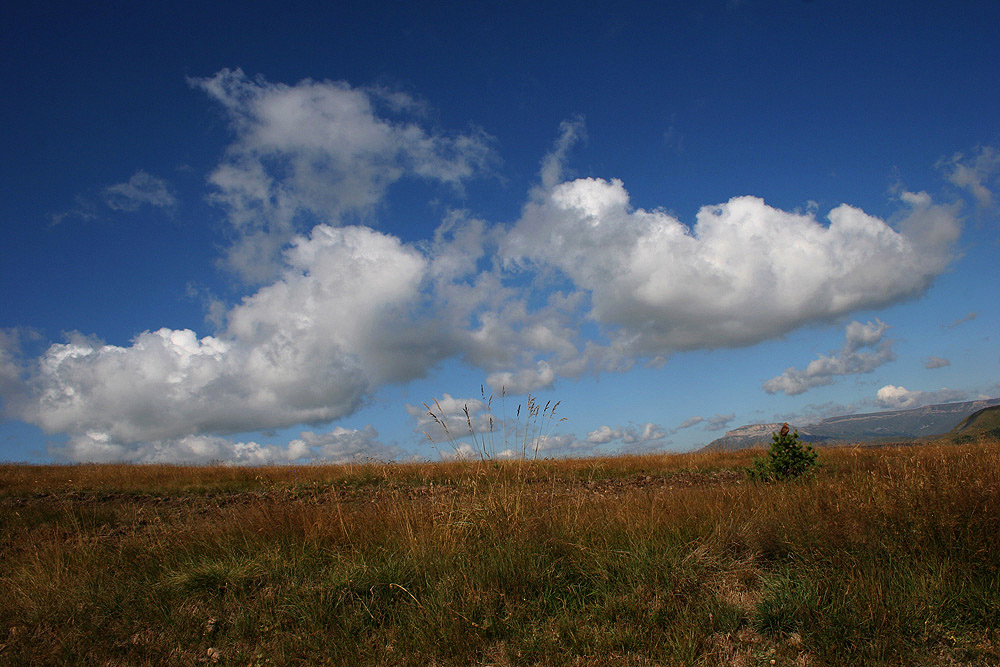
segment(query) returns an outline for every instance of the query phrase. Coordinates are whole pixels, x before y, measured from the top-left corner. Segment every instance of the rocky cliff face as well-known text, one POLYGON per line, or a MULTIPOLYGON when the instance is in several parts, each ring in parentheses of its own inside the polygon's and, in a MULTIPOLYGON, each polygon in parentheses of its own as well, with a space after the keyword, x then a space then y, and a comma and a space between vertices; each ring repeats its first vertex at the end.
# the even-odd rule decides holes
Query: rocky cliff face
MULTIPOLYGON (((746 425, 729 431, 722 437, 715 440, 703 449, 708 450, 731 450, 770 445, 772 438, 772 434, 777 433, 782 428, 782 423, 769 423, 746 425)), ((812 443, 818 443, 827 439, 814 433, 807 427, 798 427, 793 424, 789 424, 791 430, 798 432, 802 440, 812 443)))

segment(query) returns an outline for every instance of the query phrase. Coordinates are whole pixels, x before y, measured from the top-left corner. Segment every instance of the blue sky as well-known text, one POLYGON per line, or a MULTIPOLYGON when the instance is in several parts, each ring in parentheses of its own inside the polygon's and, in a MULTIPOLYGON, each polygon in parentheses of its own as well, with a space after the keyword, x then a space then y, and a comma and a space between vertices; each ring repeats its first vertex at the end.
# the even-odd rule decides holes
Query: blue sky
POLYGON ((561 400, 554 429, 539 445, 544 456, 692 449, 746 422, 806 423, 831 415, 1000 396, 1000 269, 1000 89, 997 3, 746 2, 634 3, 587 7, 572 3, 381 3, 376 7, 252 2, 142 7, 121 3, 71 8, 48 2, 4 9, 2 144, 0 279, 0 459, 19 461, 265 461, 435 458, 450 449, 420 406, 435 399, 453 429, 490 422, 481 394, 504 392, 509 412, 531 392, 543 402, 561 400))

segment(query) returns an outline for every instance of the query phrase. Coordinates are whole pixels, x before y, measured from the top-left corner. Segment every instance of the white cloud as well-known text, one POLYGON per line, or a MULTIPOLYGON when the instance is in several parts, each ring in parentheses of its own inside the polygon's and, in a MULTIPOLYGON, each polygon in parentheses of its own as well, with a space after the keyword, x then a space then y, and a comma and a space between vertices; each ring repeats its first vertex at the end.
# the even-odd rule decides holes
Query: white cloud
POLYGON ((227 314, 227 335, 249 349, 254 369, 277 381, 297 382, 305 378, 326 387, 337 382, 339 378, 321 379, 328 369, 342 366, 360 371, 370 386, 413 379, 446 355, 433 323, 411 316, 422 304, 421 287, 429 266, 425 256, 391 236, 363 227, 337 227, 317 226, 309 237, 298 237, 285 254, 287 269, 278 281, 247 297, 227 314))
POLYGON ((593 444, 569 434, 550 434, 540 436, 528 440, 525 455, 529 458, 536 456, 554 457, 571 455, 578 456, 585 456, 593 454, 596 450, 593 444))
POLYGON ((514 394, 525 394, 532 391, 551 387, 556 378, 555 372, 546 361, 538 361, 535 369, 524 369, 514 372, 499 372, 491 374, 487 377, 487 382, 494 391, 506 390, 514 394))
POLYGON ((103 198, 106 205, 113 210, 131 212, 138 210, 143 205, 148 205, 159 208, 171 208, 177 205, 177 201, 166 181, 139 169, 128 181, 106 187, 103 192, 103 198))
POLYGON ((975 198, 979 206, 984 209, 996 207, 994 192, 991 188, 997 183, 997 176, 1000 172, 1000 151, 991 146, 980 146, 975 154, 969 158, 958 152, 949 159, 939 160, 937 167, 941 169, 948 181, 961 188, 968 190, 975 198))
POLYGON ((665 440, 668 434, 663 427, 650 421, 638 428, 634 427, 629 427, 625 429, 622 437, 623 444, 628 445, 644 445, 665 440))
POLYGON ((596 445, 602 445, 622 438, 623 434, 621 428, 613 429, 608 425, 604 425, 589 433, 584 440, 589 443, 596 445))
POLYGON ((935 205, 922 195, 904 199, 908 209, 894 227, 845 203, 830 211, 826 226, 809 213, 790 213, 770 207, 757 197, 736 197, 721 205, 702 207, 692 229, 662 210, 633 209, 622 181, 584 178, 537 189, 515 225, 503 240, 501 250, 507 266, 534 269, 557 268, 591 299, 589 317, 601 324, 612 345, 625 357, 655 356, 683 350, 749 345, 787 333, 807 323, 826 320, 860 309, 880 307, 922 292, 951 261, 951 247, 960 230, 955 208, 935 205))
POLYGON ((876 402, 881 406, 889 409, 898 410, 915 408, 928 405, 960 401, 965 400, 967 396, 964 392, 945 388, 935 391, 911 391, 902 386, 886 385, 879 389, 876 396, 876 402))
MULTIPOLYGON (((468 442, 456 442, 451 449, 439 449, 438 451, 442 460, 471 460, 480 458, 482 456, 481 452, 468 442)), ((507 450, 502 454, 500 458, 514 458, 507 454, 507 450)))
MULTIPOLYGON (((9 401, 13 398, 15 393, 21 391, 26 370, 23 359, 22 342, 25 335, 33 337, 31 333, 16 329, 0 329, 0 396, 9 401)), ((0 409, 4 404, 0 402, 0 409)))
POLYGON ((362 460, 386 460, 399 457, 402 453, 398 447, 386 446, 377 440, 378 432, 370 425, 361 430, 338 427, 327 433, 304 432, 285 446, 262 444, 252 441, 236 441, 223 437, 203 435, 192 435, 179 438, 133 443, 124 443, 116 440, 109 433, 96 431, 75 434, 63 445, 51 447, 50 452, 58 459, 87 462, 185 463, 198 464, 222 462, 237 465, 258 465, 288 463, 297 461, 342 463, 362 460))
MULTIPOLYGON (((627 370, 640 359, 661 358, 680 350, 750 345, 856 309, 879 307, 918 293, 948 264, 958 224, 952 208, 935 205, 925 193, 903 193, 907 211, 893 226, 845 204, 832 210, 826 225, 809 213, 785 213, 752 196, 701 209, 692 229, 662 210, 633 209, 621 181, 589 178, 562 181, 564 156, 585 131, 581 120, 563 123, 559 140, 541 166, 541 182, 512 227, 491 226, 462 212, 449 213, 433 238, 413 245, 363 226, 343 225, 344 219, 379 203, 387 186, 408 175, 455 186, 484 168, 490 159, 489 141, 479 133, 443 136, 386 115, 417 108, 406 95, 352 88, 344 83, 304 81, 292 86, 247 79, 240 71, 227 71, 193 82, 225 107, 236 138, 210 179, 216 201, 224 206, 239 240, 227 255, 232 266, 271 277, 268 283, 229 308, 216 308, 220 329, 214 337, 166 328, 141 333, 128 345, 111 345, 78 334, 45 350, 29 373, 0 359, 5 409, 11 416, 71 437, 67 456, 146 459, 162 451, 249 459, 286 455, 249 442, 239 448, 222 436, 306 424, 316 426, 350 415, 382 386, 418 378, 442 360, 457 357, 486 373, 490 387, 513 394, 551 385, 559 378, 627 370)), ((332 433, 293 441, 316 452, 384 451, 357 434, 332 433)), ((647 425, 609 428, 623 444, 663 441, 663 428, 647 425)), ((538 443, 546 451, 585 451, 595 443, 551 433, 538 443)), ((848 352, 862 360, 881 333, 854 322, 857 348, 848 352)), ((814 362, 849 369, 861 364, 842 354, 814 362)), ((491 417, 484 406, 467 401, 478 430, 491 417)), ((463 434, 467 423, 456 402, 446 412, 463 434)), ((703 420, 707 429, 723 429, 733 414, 703 420)))
POLYGON ((381 89, 354 88, 343 82, 304 80, 292 86, 248 77, 240 70, 223 69, 211 77, 190 80, 191 85, 204 91, 224 108, 236 136, 223 161, 209 176, 214 202, 223 207, 239 237, 227 255, 228 266, 255 283, 272 278, 281 247, 297 232, 305 231, 316 223, 339 224, 345 215, 366 213, 381 202, 389 185, 407 176, 456 186, 487 168, 493 158, 491 139, 479 130, 450 136, 430 133, 413 121, 388 116, 413 111, 418 105, 405 94, 381 89))
POLYGON ((575 436, 554 432, 561 420, 556 414, 559 403, 537 403, 533 397, 516 405, 497 396, 479 398, 456 398, 446 393, 422 406, 406 405, 406 411, 415 422, 414 431, 425 435, 445 458, 489 457, 512 458, 573 452, 582 453, 593 449, 593 443, 578 440, 575 436))
POLYGON ((399 458, 402 452, 399 447, 385 445, 378 440, 378 431, 369 424, 363 429, 351 429, 336 427, 326 433, 318 433, 307 431, 300 434, 300 438, 289 442, 289 449, 296 451, 310 451, 310 459, 338 463, 362 460, 380 460, 384 461, 399 458))
POLYGON ((108 433, 97 431, 90 431, 73 435, 65 445, 50 448, 50 452, 58 459, 83 462, 185 463, 189 464, 226 463, 238 465, 257 465, 292 462, 298 460, 311 458, 308 452, 294 444, 284 447, 254 442, 237 442, 223 437, 196 435, 175 439, 144 442, 137 445, 117 441, 108 433))
POLYGON ((125 444, 182 438, 194 434, 220 434, 326 422, 351 414, 376 386, 417 376, 444 355, 429 324, 411 321, 409 310, 418 300, 421 281, 428 265, 423 256, 391 237, 360 227, 332 228, 319 225, 310 237, 299 237, 286 254, 287 268, 281 279, 246 298, 227 313, 227 327, 220 335, 199 338, 192 331, 163 329, 138 335, 130 346, 107 345, 81 336, 51 346, 41 357, 30 383, 31 397, 14 406, 18 417, 42 427, 48 432, 105 433, 114 441, 125 444))
POLYGON ((576 448, 583 448, 587 446, 596 447, 616 442, 620 444, 619 451, 644 451, 666 444, 668 433, 663 427, 651 422, 640 425, 619 426, 615 427, 604 425, 588 433, 582 442, 576 444, 576 448))
POLYGON ((763 388, 769 394, 783 392, 789 395, 797 395, 816 387, 832 384, 835 377, 854 374, 869 373, 886 362, 894 360, 895 355, 892 349, 892 341, 882 339, 889 326, 881 321, 863 323, 855 321, 847 325, 844 342, 840 350, 829 355, 823 355, 809 363, 803 371, 793 367, 787 369, 780 375, 765 382, 763 388))
POLYGON ((621 445, 617 451, 624 454, 635 453, 644 453, 659 450, 670 443, 666 429, 658 424, 648 422, 638 427, 631 426, 624 429, 621 439, 621 445))
MULTIPOLYGON (((478 435, 488 433, 493 415, 487 412, 487 402, 474 398, 456 398, 445 392, 441 398, 434 399, 425 405, 416 406, 407 404, 405 408, 407 412, 415 421, 414 431, 425 434, 433 443, 445 443, 471 436, 470 427, 478 435)), ((492 422, 498 427, 499 422, 492 422)))
MULTIPOLYGON (((567 343, 575 300, 553 293, 544 312, 530 315, 515 294, 501 285, 497 276, 486 271, 465 282, 481 251, 481 226, 462 224, 443 235, 423 251, 365 227, 316 226, 310 235, 295 238, 283 254, 285 269, 279 278, 221 314, 221 332, 200 338, 193 331, 166 329, 141 333, 126 347, 75 334, 68 342, 51 345, 39 358, 30 379, 12 375, 15 386, 4 389, 8 412, 51 433, 69 433, 82 444, 66 451, 91 458, 94 448, 109 450, 106 456, 144 459, 144 443, 175 443, 193 435, 209 437, 301 424, 322 424, 351 414, 380 386, 417 377, 444 358, 460 354, 486 368, 522 363, 529 351, 549 353, 561 360, 576 358, 576 347, 567 343)), ((510 377, 509 394, 535 384, 523 374, 510 377)), ((555 376, 543 361, 534 365, 543 382, 555 376)))
POLYGON ((731 421, 732 422, 735 418, 735 413, 730 413, 725 415, 719 414, 705 420, 705 430, 712 431, 716 431, 725 429, 731 421))
POLYGON ((586 127, 582 117, 577 117, 571 120, 563 121, 559 128, 559 136, 553 148, 543 159, 540 174, 543 188, 552 188, 563 180, 564 167, 570 150, 576 144, 586 139, 586 127))
POLYGON ((939 368, 946 367, 950 365, 950 360, 940 357, 936 356, 932 356, 925 360, 925 368, 930 369, 934 369, 939 368))

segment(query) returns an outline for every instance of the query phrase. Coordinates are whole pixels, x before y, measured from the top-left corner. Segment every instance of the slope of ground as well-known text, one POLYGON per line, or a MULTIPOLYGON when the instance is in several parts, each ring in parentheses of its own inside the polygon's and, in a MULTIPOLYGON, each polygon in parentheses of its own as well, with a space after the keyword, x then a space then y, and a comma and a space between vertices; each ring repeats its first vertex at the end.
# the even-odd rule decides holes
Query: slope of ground
POLYGON ((950 439, 960 442, 969 442, 981 437, 991 437, 1000 438, 1000 406, 992 406, 976 412, 960 422, 948 435, 950 439))

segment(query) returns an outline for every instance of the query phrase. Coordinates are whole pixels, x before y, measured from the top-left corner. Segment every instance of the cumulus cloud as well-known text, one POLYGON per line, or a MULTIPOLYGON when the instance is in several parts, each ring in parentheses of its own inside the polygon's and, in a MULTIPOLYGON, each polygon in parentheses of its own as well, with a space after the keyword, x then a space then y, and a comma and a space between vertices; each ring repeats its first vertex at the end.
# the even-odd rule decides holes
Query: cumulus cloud
POLYGON ((787 369, 780 375, 765 382, 763 388, 769 394, 783 392, 789 395, 801 394, 815 387, 832 384, 835 377, 855 374, 868 373, 887 362, 895 359, 891 340, 885 340, 884 335, 889 326, 879 320, 865 324, 855 321, 848 324, 843 345, 839 351, 827 355, 823 355, 809 363, 803 371, 793 367, 787 369))
POLYGON ((652 423, 646 423, 640 427, 627 429, 623 436, 618 452, 624 454, 637 454, 658 451, 670 444, 667 431, 660 425, 652 423))
POLYGON ((555 268, 590 298, 589 317, 600 324, 613 345, 626 357, 652 356, 684 350, 751 345, 789 332, 807 323, 826 320, 860 309, 880 307, 920 293, 951 262, 951 247, 960 230, 956 207, 936 205, 924 193, 909 193, 901 199, 907 208, 895 227, 845 203, 831 210, 824 225, 810 213, 792 213, 773 208, 757 197, 744 196, 700 209, 692 229, 664 211, 632 208, 624 184, 618 179, 583 178, 536 189, 518 221, 502 241, 501 253, 508 267, 555 268))
POLYGON ((425 405, 405 405, 406 412, 415 420, 414 430, 436 443, 444 443, 470 436, 470 428, 478 434, 487 433, 491 428, 497 425, 487 407, 487 402, 476 398, 456 398, 445 392, 441 398, 435 399, 425 405))
POLYGON ((294 446, 282 447, 254 442, 237 442, 223 437, 196 435, 175 439, 142 442, 138 445, 117 441, 106 432, 95 431, 72 435, 66 444, 50 448, 50 452, 58 459, 83 462, 183 463, 194 464, 218 463, 223 462, 238 465, 259 465, 290 462, 307 458, 309 453, 294 446))
POLYGON ((928 405, 960 401, 965 400, 968 396, 963 392, 945 388, 935 391, 911 391, 902 386, 886 385, 879 389, 876 396, 876 401, 880 406, 890 409, 898 410, 916 408, 928 405))
POLYGON ((534 369, 524 369, 513 372, 509 371, 490 374, 487 379, 487 383, 495 390, 506 389, 515 394, 522 394, 532 391, 551 387, 556 378, 555 372, 546 361, 540 360, 534 369))
MULTIPOLYGON (((542 456, 546 457, 569 456, 585 456, 594 454, 596 450, 595 445, 570 434, 546 434, 533 439, 529 439, 525 453, 526 457, 542 456)), ((513 451, 515 457, 520 455, 513 451)))
POLYGON ((373 426, 369 425, 362 429, 352 429, 336 427, 326 433, 316 433, 312 431, 301 432, 299 439, 290 441, 288 448, 292 453, 307 451, 309 459, 337 463, 342 463, 363 460, 390 460, 400 457, 403 452, 398 446, 384 444, 378 440, 378 432, 373 426))
POLYGON ((724 430, 735 418, 735 413, 730 413, 728 414, 719 414, 705 420, 705 430, 712 431, 724 430))
POLYGON ((585 442, 594 445, 604 445, 614 442, 619 442, 624 448, 639 449, 647 448, 657 445, 665 444, 668 434, 663 426, 649 422, 638 426, 634 425, 613 428, 605 425, 587 434, 585 442))
POLYGON ((344 82, 304 80, 294 85, 270 82, 261 77, 251 79, 239 69, 223 69, 211 77, 190 79, 190 84, 206 93, 224 109, 235 137, 223 160, 208 178, 213 189, 212 200, 224 209, 238 237, 226 256, 229 267, 253 283, 272 278, 282 248, 295 233, 305 231, 317 223, 339 224, 345 215, 366 213, 381 202, 389 185, 407 176, 456 186, 487 168, 493 159, 492 140, 479 130, 447 135, 429 132, 404 114, 418 106, 408 95, 379 88, 355 88, 344 82))
MULTIPOLYGON (((662 210, 634 209, 622 181, 591 178, 564 180, 565 155, 585 131, 581 120, 567 121, 518 220, 510 226, 491 225, 461 212, 449 212, 431 239, 415 243, 344 221, 378 204, 391 184, 406 176, 456 186, 488 167, 491 141, 480 132, 442 135, 396 114, 414 114, 417 105, 406 95, 327 81, 280 85, 227 70, 191 82, 223 106, 236 138, 209 179, 215 202, 224 208, 237 238, 226 257, 232 267, 264 283, 237 303, 215 309, 220 330, 213 336, 166 328, 145 331, 123 346, 76 334, 16 368, 0 357, 6 413, 70 438, 65 456, 151 460, 172 448, 178 456, 252 458, 362 451, 384 453, 362 434, 301 435, 290 454, 225 439, 235 434, 306 424, 314 428, 353 413, 382 386, 418 378, 444 359, 457 358, 483 371, 493 391, 526 392, 584 374, 625 371, 642 359, 659 359, 681 350, 750 345, 853 310, 882 306, 917 294, 948 264, 959 227, 954 208, 937 205, 924 193, 903 193, 905 212, 891 225, 846 204, 834 208, 825 224, 809 213, 780 211, 751 196, 703 208, 690 228, 662 210)), ((859 346, 818 361, 844 371, 879 353, 879 325, 852 324, 847 337, 859 346)), ((448 423, 464 432, 466 403, 478 430, 493 416, 480 401, 446 398, 448 423)), ((623 445, 664 441, 663 428, 650 425, 608 428, 623 445)), ((584 452, 596 445, 588 439, 549 433, 536 443, 542 452, 584 452)), ((134 177, 115 193, 125 201, 156 200, 156 183, 134 177)), ((702 420, 709 430, 724 429, 734 414, 702 420)))
MULTIPOLYGON (((447 450, 443 449, 438 450, 442 460, 471 460, 481 458, 482 452, 468 442, 456 442, 452 444, 452 448, 447 450)), ((513 458, 513 454, 505 450, 499 458, 513 458)))
POLYGON ((663 427, 654 423, 648 422, 639 427, 629 427, 624 430, 622 438, 622 442, 626 445, 641 445, 656 442, 663 441, 667 438, 667 433, 663 427))
POLYGON ((621 429, 613 429, 609 426, 605 425, 591 432, 585 438, 586 442, 597 445, 602 445, 622 438, 623 433, 621 429))
POLYGON ((660 425, 650 422, 644 424, 612 427, 607 425, 603 425, 587 434, 585 438, 578 441, 568 436, 558 441, 564 449, 570 449, 577 452, 586 451, 596 452, 598 448, 608 449, 604 446, 617 443, 619 451, 645 451, 667 444, 667 431, 660 425))
POLYGON ((281 278, 228 310, 226 329, 218 335, 198 338, 194 331, 163 329, 141 333, 129 346, 110 345, 77 334, 65 343, 53 344, 42 354, 28 383, 28 397, 9 406, 18 417, 53 432, 106 434, 111 441, 125 444, 176 439, 195 434, 221 434, 326 422, 351 414, 377 385, 407 380, 423 372, 442 355, 433 331, 409 319, 427 263, 423 256, 391 237, 366 228, 318 226, 309 237, 299 237, 286 254, 287 268, 281 278))
POLYGON ((934 369, 939 368, 946 367, 950 365, 950 360, 940 357, 936 356, 932 356, 925 360, 925 368, 930 369, 934 369))
POLYGON ((106 187, 103 191, 103 198, 106 205, 113 210, 131 212, 138 210, 142 205, 148 205, 159 208, 171 208, 177 205, 177 201, 166 181, 160 178, 153 176, 142 170, 138 170, 128 181, 106 187))
POLYGON ((581 454, 593 449, 593 443, 577 439, 576 436, 555 432, 561 420, 556 414, 560 403, 538 403, 531 397, 515 406, 509 401, 501 410, 502 400, 495 396, 476 398, 456 398, 446 393, 440 397, 420 406, 406 405, 406 410, 414 422, 414 431, 423 434, 438 447, 440 454, 446 458, 490 457, 513 458, 563 454, 571 452, 581 454))
POLYGON ((75 434, 64 444, 51 447, 50 452, 58 459, 85 462, 175 463, 201 464, 222 462, 237 465, 259 465, 298 462, 324 462, 341 463, 376 459, 387 460, 397 457, 403 452, 397 447, 385 445, 378 441, 378 432, 370 425, 361 430, 338 427, 327 433, 317 434, 311 431, 304 432, 285 446, 258 443, 254 441, 237 441, 219 436, 193 435, 180 438, 130 443, 118 442, 109 433, 97 431, 75 434))
POLYGON ((980 208, 992 208, 996 206, 995 196, 993 190, 996 186, 1000 172, 1000 151, 991 146, 980 146, 972 156, 967 156, 961 153, 954 154, 951 158, 939 160, 937 167, 942 171, 949 182, 970 192, 975 198, 980 208))
MULTIPOLYGON (((380 386, 419 377, 443 358, 460 354, 486 368, 519 364, 531 348, 571 358, 576 350, 560 333, 569 330, 573 300, 553 294, 545 313, 532 314, 489 273, 464 283, 481 249, 475 224, 456 229, 423 251, 366 227, 317 225, 309 235, 295 237, 283 255, 285 269, 279 278, 221 314, 221 332, 201 338, 191 330, 162 329, 140 333, 129 345, 112 345, 82 334, 52 345, 37 358, 32 373, 13 373, 4 394, 6 411, 51 433, 70 433, 79 444, 66 450, 70 455, 146 459, 145 444, 183 449, 187 436, 209 437, 303 424, 322 424, 351 414, 380 386), (503 319, 508 310, 522 315, 503 319), (465 252, 471 261, 456 261, 465 252), (88 453, 104 448, 106 455, 88 453)), ((512 376, 509 391, 525 388, 512 376)), ((535 368, 551 378, 543 362, 535 368)))

